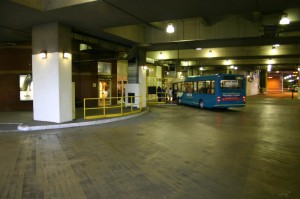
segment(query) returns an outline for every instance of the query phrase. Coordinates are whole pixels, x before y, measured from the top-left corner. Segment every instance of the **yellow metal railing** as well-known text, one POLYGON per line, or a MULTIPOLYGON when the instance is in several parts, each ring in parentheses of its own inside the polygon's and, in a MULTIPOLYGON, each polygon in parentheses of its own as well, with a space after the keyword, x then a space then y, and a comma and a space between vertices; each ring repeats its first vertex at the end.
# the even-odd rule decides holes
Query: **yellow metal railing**
POLYGON ((157 94, 148 95, 146 100, 147 102, 147 104, 163 104, 169 101, 170 101, 170 99, 169 95, 165 92, 157 92, 157 94))
POLYGON ((84 119, 94 119, 112 117, 117 117, 137 113, 142 111, 142 97, 140 96, 129 96, 127 97, 109 97, 110 101, 116 101, 116 103, 119 99, 119 103, 117 103, 113 105, 112 104, 107 102, 107 98, 99 99, 101 98, 84 98, 84 119))

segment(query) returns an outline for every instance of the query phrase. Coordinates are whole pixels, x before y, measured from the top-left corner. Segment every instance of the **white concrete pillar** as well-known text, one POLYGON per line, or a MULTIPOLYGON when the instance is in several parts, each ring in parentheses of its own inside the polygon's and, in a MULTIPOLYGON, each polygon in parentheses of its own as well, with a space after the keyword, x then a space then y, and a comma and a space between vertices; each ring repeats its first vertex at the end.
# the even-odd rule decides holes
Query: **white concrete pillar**
POLYGON ((147 72, 144 68, 144 66, 140 66, 139 69, 139 85, 140 95, 142 98, 142 107, 146 107, 147 106, 146 97, 147 97, 146 92, 147 94, 146 81, 147 77, 146 76, 147 72))
POLYGON ((53 23, 49 24, 46 24, 33 27, 32 34, 32 47, 33 51, 32 58, 33 87, 34 87, 33 100, 33 110, 34 120, 61 123, 73 120, 72 119, 72 63, 71 56, 67 59, 63 58, 63 53, 66 52, 71 53, 71 32, 70 28, 61 25, 57 23, 53 23), (41 58, 40 53, 44 50, 47 54, 47 58, 41 58))

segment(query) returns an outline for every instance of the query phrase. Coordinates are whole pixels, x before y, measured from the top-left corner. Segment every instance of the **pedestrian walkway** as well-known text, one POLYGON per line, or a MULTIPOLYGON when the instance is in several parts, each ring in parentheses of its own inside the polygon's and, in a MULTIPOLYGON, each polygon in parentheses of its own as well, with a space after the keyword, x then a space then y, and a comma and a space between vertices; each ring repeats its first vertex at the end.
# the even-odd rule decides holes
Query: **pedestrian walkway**
POLYGON ((33 120, 33 111, 20 111, 4 112, 0 112, 0 132, 4 132, 25 131, 30 131, 41 130, 52 129, 67 128, 84 126, 97 125, 112 122, 123 120, 140 116, 148 112, 148 108, 144 108, 140 113, 118 117, 98 119, 88 120, 83 119, 83 111, 81 107, 76 110, 76 119, 72 121, 63 123, 46 122, 33 120))

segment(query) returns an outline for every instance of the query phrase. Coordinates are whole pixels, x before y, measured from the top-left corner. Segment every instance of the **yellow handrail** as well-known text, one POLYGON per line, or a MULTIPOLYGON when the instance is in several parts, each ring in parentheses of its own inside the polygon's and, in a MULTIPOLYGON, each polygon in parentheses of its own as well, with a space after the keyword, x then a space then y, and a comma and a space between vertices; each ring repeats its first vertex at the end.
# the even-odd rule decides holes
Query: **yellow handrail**
POLYGON ((116 117, 133 114, 142 111, 142 96, 131 96, 127 97, 110 97, 110 100, 116 99, 116 101, 120 100, 120 104, 111 105, 107 105, 105 99, 95 98, 84 98, 84 105, 83 109, 84 113, 84 119, 95 119, 99 118, 116 117), (103 100, 101 106, 98 104, 99 100, 103 100), (93 105, 93 101, 97 101, 97 106, 93 105), (90 101, 92 105, 87 105, 90 101), (133 103, 133 99, 136 102, 138 103, 133 103), (126 103, 123 102, 125 101, 126 103))
MULTIPOLYGON (((153 97, 155 98, 149 98, 149 94, 148 97, 146 100, 148 105, 149 104, 163 104, 167 102, 168 100, 168 94, 165 92, 158 92, 157 91, 156 96, 153 97)), ((156 94, 152 94, 154 95, 156 94)))

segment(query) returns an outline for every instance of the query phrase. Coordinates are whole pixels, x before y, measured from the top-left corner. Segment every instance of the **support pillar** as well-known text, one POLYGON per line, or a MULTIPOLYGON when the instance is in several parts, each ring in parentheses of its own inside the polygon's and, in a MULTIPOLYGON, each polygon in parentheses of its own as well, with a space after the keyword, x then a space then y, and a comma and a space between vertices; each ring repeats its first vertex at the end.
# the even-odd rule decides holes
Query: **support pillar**
POLYGON ((71 56, 67 58, 62 57, 64 52, 71 54, 71 30, 70 28, 57 23, 51 23, 33 27, 32 34, 32 62, 33 84, 34 91, 33 92, 33 112, 34 120, 60 123, 67 122, 72 120, 72 65, 71 56), (47 53, 45 58, 41 58, 41 52, 47 53))
POLYGON ((146 65, 146 54, 145 50, 139 49, 138 49, 133 63, 132 61, 128 66, 128 83, 125 90, 126 92, 126 96, 128 96, 128 93, 132 92, 142 97, 142 104, 141 102, 142 107, 146 107, 146 70, 142 69, 144 68, 142 67, 146 65))

